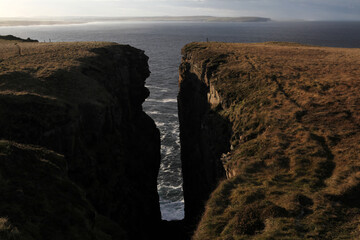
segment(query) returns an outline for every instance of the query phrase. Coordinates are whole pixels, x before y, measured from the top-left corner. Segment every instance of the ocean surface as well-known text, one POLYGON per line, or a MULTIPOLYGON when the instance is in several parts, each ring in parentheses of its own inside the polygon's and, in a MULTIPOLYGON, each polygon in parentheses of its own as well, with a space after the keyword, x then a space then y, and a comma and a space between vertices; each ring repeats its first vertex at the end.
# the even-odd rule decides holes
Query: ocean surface
POLYGON ((105 23, 95 23, 72 25, 2 27, 0 27, 0 35, 6 35, 11 34, 19 37, 37 39, 42 42, 75 41, 108 41, 131 45, 144 50, 149 57, 149 63, 151 75, 147 80, 146 86, 150 89, 150 96, 143 105, 144 109, 155 121, 161 132, 161 153, 162 157, 161 168, 158 179, 158 189, 162 214, 162 218, 166 220, 182 219, 184 215, 184 203, 182 191, 182 185, 180 153, 179 128, 177 110, 178 76, 178 69, 181 59, 181 49, 185 44, 196 41, 206 41, 243 42, 286 41, 323 46, 360 48, 360 22, 277 22, 255 23, 205 23, 183 22, 109 22, 105 23))

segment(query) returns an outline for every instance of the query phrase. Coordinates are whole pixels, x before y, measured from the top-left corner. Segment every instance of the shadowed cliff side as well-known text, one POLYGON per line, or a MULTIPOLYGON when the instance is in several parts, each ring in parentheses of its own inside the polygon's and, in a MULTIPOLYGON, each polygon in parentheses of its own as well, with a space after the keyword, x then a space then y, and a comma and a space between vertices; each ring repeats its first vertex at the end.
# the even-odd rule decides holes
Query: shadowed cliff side
POLYGON ((157 190, 157 175, 160 164, 160 136, 153 120, 144 113, 141 105, 150 92, 144 87, 145 80, 149 75, 147 58, 142 51, 128 46, 111 43, 90 42, 86 43, 28 43, 9 41, 1 41, 0 46, 0 139, 4 139, 0 155, 3 160, 0 169, 3 195, 16 199, 0 207, 0 216, 4 221, 1 231, 9 234, 14 232, 24 239, 148 239, 157 233, 160 222, 160 211, 157 190), (50 230, 60 233, 57 235, 47 235, 50 230), (61 159, 54 162, 52 158, 61 159), (37 207, 35 212, 33 205, 37 207))
POLYGON ((193 238, 202 239, 355 239, 359 236, 360 202, 360 166, 359 162, 360 144, 360 50, 306 46, 290 43, 237 44, 216 43, 193 43, 183 47, 183 59, 180 68, 179 114, 181 129, 182 157, 184 181, 185 215, 187 222, 201 218, 193 238), (219 178, 218 172, 222 168, 226 171, 226 179, 220 182, 206 202, 204 215, 195 215, 203 213, 204 189, 208 192, 219 178), (207 132, 213 130, 212 143, 203 147, 209 138, 207 132), (214 142, 223 154, 219 157, 219 152, 209 150, 214 142), (208 123, 213 116, 222 121, 208 123), (190 119, 197 120, 195 129, 190 119), (229 148, 221 139, 228 140, 229 148))
POLYGON ((182 164, 183 184, 185 203, 185 214, 186 224, 192 229, 200 219, 206 201, 218 182, 225 177, 225 171, 219 159, 223 152, 228 152, 230 148, 231 127, 228 120, 224 118, 211 108, 207 98, 208 88, 206 81, 199 81, 200 78, 207 79, 207 75, 197 75, 196 70, 201 69, 202 66, 192 66, 184 62, 180 68, 180 91, 178 97, 178 102, 180 129, 181 153, 182 164))

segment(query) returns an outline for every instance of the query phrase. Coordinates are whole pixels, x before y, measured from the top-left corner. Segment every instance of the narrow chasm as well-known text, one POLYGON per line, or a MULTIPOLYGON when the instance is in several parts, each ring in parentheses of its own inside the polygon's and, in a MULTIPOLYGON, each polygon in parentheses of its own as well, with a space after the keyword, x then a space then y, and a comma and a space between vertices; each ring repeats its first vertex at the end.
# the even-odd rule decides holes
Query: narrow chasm
POLYGON ((150 69, 154 69, 146 82, 146 86, 150 91, 150 95, 143 104, 143 109, 154 121, 157 127, 160 131, 161 149, 160 147, 161 157, 161 161, 157 181, 157 187, 159 198, 159 202, 161 213, 161 228, 159 235, 161 239, 187 239, 184 228, 184 207, 183 184, 182 172, 180 154, 180 136, 177 101, 176 96, 178 92, 176 81, 178 77, 177 71, 178 67, 178 63, 172 65, 160 58, 158 54, 153 54, 149 51, 149 65, 150 69), (164 76, 164 72, 168 73, 164 76))
MULTIPOLYGON (((211 194, 221 180, 226 178, 226 172, 222 162, 226 157, 231 148, 230 141, 232 134, 232 125, 229 120, 219 114, 223 107, 218 94, 208 80, 211 74, 205 66, 198 69, 186 62, 183 57, 183 61, 179 69, 179 89, 177 101, 156 101, 157 105, 152 105, 151 97, 144 105, 145 110, 155 121, 161 132, 162 160, 158 181, 158 187, 162 216, 161 239, 177 239, 182 240, 191 238, 204 212, 204 207, 211 194), (184 218, 176 218, 177 206, 176 200, 172 205, 164 205, 162 197, 167 197, 173 193, 168 187, 177 185, 179 180, 183 190, 184 218), (178 119, 169 119, 167 116, 171 110, 176 108, 178 119), (168 164, 171 159, 172 167, 182 171, 177 172, 168 164), (169 112, 160 114, 159 111, 167 111, 169 112), (166 110, 160 110, 161 106, 166 110), (169 125, 175 124, 175 128, 169 125), (174 140, 168 137, 173 136, 174 140)), ((214 67, 209 71, 215 71, 214 67)))
MULTIPOLYGON (((174 210, 171 205, 165 205, 165 216, 170 218, 169 212, 173 214, 172 217, 176 219, 164 219, 164 212, 162 212, 162 219, 160 238, 165 239, 185 240, 191 238, 196 227, 204 211, 205 204, 211 193, 216 187, 221 179, 225 178, 226 174, 223 166, 221 160, 225 153, 230 152, 231 123, 216 112, 222 107, 220 105, 212 106, 208 99, 211 98, 210 87, 205 84, 194 74, 188 74, 185 81, 180 75, 181 84, 178 99, 178 109, 180 126, 181 164, 176 168, 181 169, 182 175, 176 180, 183 180, 182 186, 184 195, 185 215, 184 219, 177 219, 175 215, 178 211, 176 202, 173 203, 174 210)), ((174 185, 174 177, 171 176, 170 169, 166 169, 163 161, 160 171, 158 181, 158 188, 160 199, 160 206, 162 195, 170 192, 164 192, 164 186, 174 185)), ((162 146, 162 161, 168 157, 166 151, 168 142, 165 141, 165 145, 162 146)), ((166 132, 161 132, 161 138, 163 143, 166 138, 166 132)), ((154 118, 155 122, 164 121, 160 119, 154 118)), ((178 162, 180 159, 171 159, 178 162)), ((182 74, 182 68, 180 68, 180 74, 182 74)), ((160 124, 160 130, 164 125, 160 124)), ((161 210, 164 211, 164 205, 161 210)))

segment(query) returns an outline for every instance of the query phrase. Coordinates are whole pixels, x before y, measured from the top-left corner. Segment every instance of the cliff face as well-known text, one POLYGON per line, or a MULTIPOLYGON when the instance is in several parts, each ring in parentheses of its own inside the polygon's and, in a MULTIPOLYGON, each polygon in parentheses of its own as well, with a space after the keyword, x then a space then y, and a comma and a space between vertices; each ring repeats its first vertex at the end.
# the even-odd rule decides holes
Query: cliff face
POLYGON ((360 87, 360 50, 316 47, 285 43, 242 44, 207 43, 193 43, 184 47, 180 75, 179 112, 181 130, 182 156, 186 218, 195 218, 202 210, 202 202, 207 200, 203 214, 194 235, 194 239, 353 239, 359 236, 360 200, 359 190, 360 182, 359 148, 360 134, 360 98, 358 94, 360 87), (218 182, 223 168, 227 178, 218 182), (208 201, 205 196, 211 191, 208 201), (217 189, 211 190, 218 183, 217 189))
POLYGON ((228 120, 219 115, 213 108, 212 103, 217 101, 213 99, 217 97, 208 91, 212 88, 208 80, 211 74, 210 70, 208 71, 203 63, 194 63, 185 57, 180 69, 180 89, 178 97, 178 102, 180 129, 181 152, 184 194, 185 204, 185 217, 191 225, 196 224, 203 211, 204 205, 210 194, 213 191, 220 179, 224 178, 225 172, 220 160, 221 154, 230 150, 229 140, 231 135, 231 128, 228 120))
POLYGON ((110 43, 27 43, 1 42, 0 53, 0 125, 0 139, 6 140, 0 154, 5 163, 0 168, 1 175, 6 183, 1 190, 19 199, 11 204, 13 210, 2 206, 0 210, 0 216, 4 218, 9 226, 27 239, 50 239, 46 233, 50 228, 59 231, 58 239, 66 239, 113 239, 125 238, 136 239, 147 239, 155 233, 160 222, 160 213, 157 189, 157 175, 160 163, 160 139, 159 132, 152 119, 143 112, 141 105, 150 92, 144 87, 145 80, 149 75, 147 59, 143 52, 134 48, 110 43), (27 214, 31 206, 30 201, 37 204, 37 210, 27 214), (54 152, 43 157, 43 152, 54 152), (59 159, 54 163, 52 155, 59 159), (9 174, 8 167, 14 174, 9 174))

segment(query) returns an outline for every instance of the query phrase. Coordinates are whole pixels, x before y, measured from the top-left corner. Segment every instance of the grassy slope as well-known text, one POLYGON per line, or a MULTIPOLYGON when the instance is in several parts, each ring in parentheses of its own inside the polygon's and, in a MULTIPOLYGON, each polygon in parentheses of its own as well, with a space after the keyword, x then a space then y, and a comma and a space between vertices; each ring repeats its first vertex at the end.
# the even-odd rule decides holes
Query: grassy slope
MULTIPOLYGON (((8 89, 13 87, 15 92, 21 89, 25 89, 30 92, 37 92, 43 96, 51 96, 55 97, 59 96, 73 99, 74 100, 83 98, 76 91, 68 93, 68 89, 61 88, 61 86, 52 86, 55 80, 49 79, 50 76, 65 74, 66 71, 76 70, 77 67, 81 66, 86 59, 97 56, 93 49, 104 47, 116 46, 116 44, 100 42, 58 43, 23 43, 15 41, 0 40, 0 67, 2 75, 14 75, 11 79, 7 78, 7 84, 1 84, 8 89), (31 76, 34 80, 23 81, 21 74, 31 76), (38 82, 34 82, 35 78, 42 79, 42 85, 38 82)), ((77 79, 76 84, 81 84, 81 88, 89 88, 93 85, 99 84, 88 84, 89 79, 79 74, 80 79, 77 79)), ((82 94, 90 97, 96 92, 100 89, 91 89, 82 94)), ((64 78, 69 82, 64 82, 63 85, 67 85, 73 80, 64 78)), ((6 80, 4 76, 2 80, 6 80)))
POLYGON ((305 46, 286 43, 240 44, 210 43, 195 43, 185 46, 184 51, 192 64, 203 65, 205 73, 220 95, 222 107, 213 107, 218 113, 232 122, 233 135, 231 140, 233 149, 224 160, 224 165, 227 170, 228 179, 221 182, 208 201, 205 213, 194 236, 196 239, 354 239, 359 236, 360 204, 360 96, 360 49, 346 49, 305 46))

